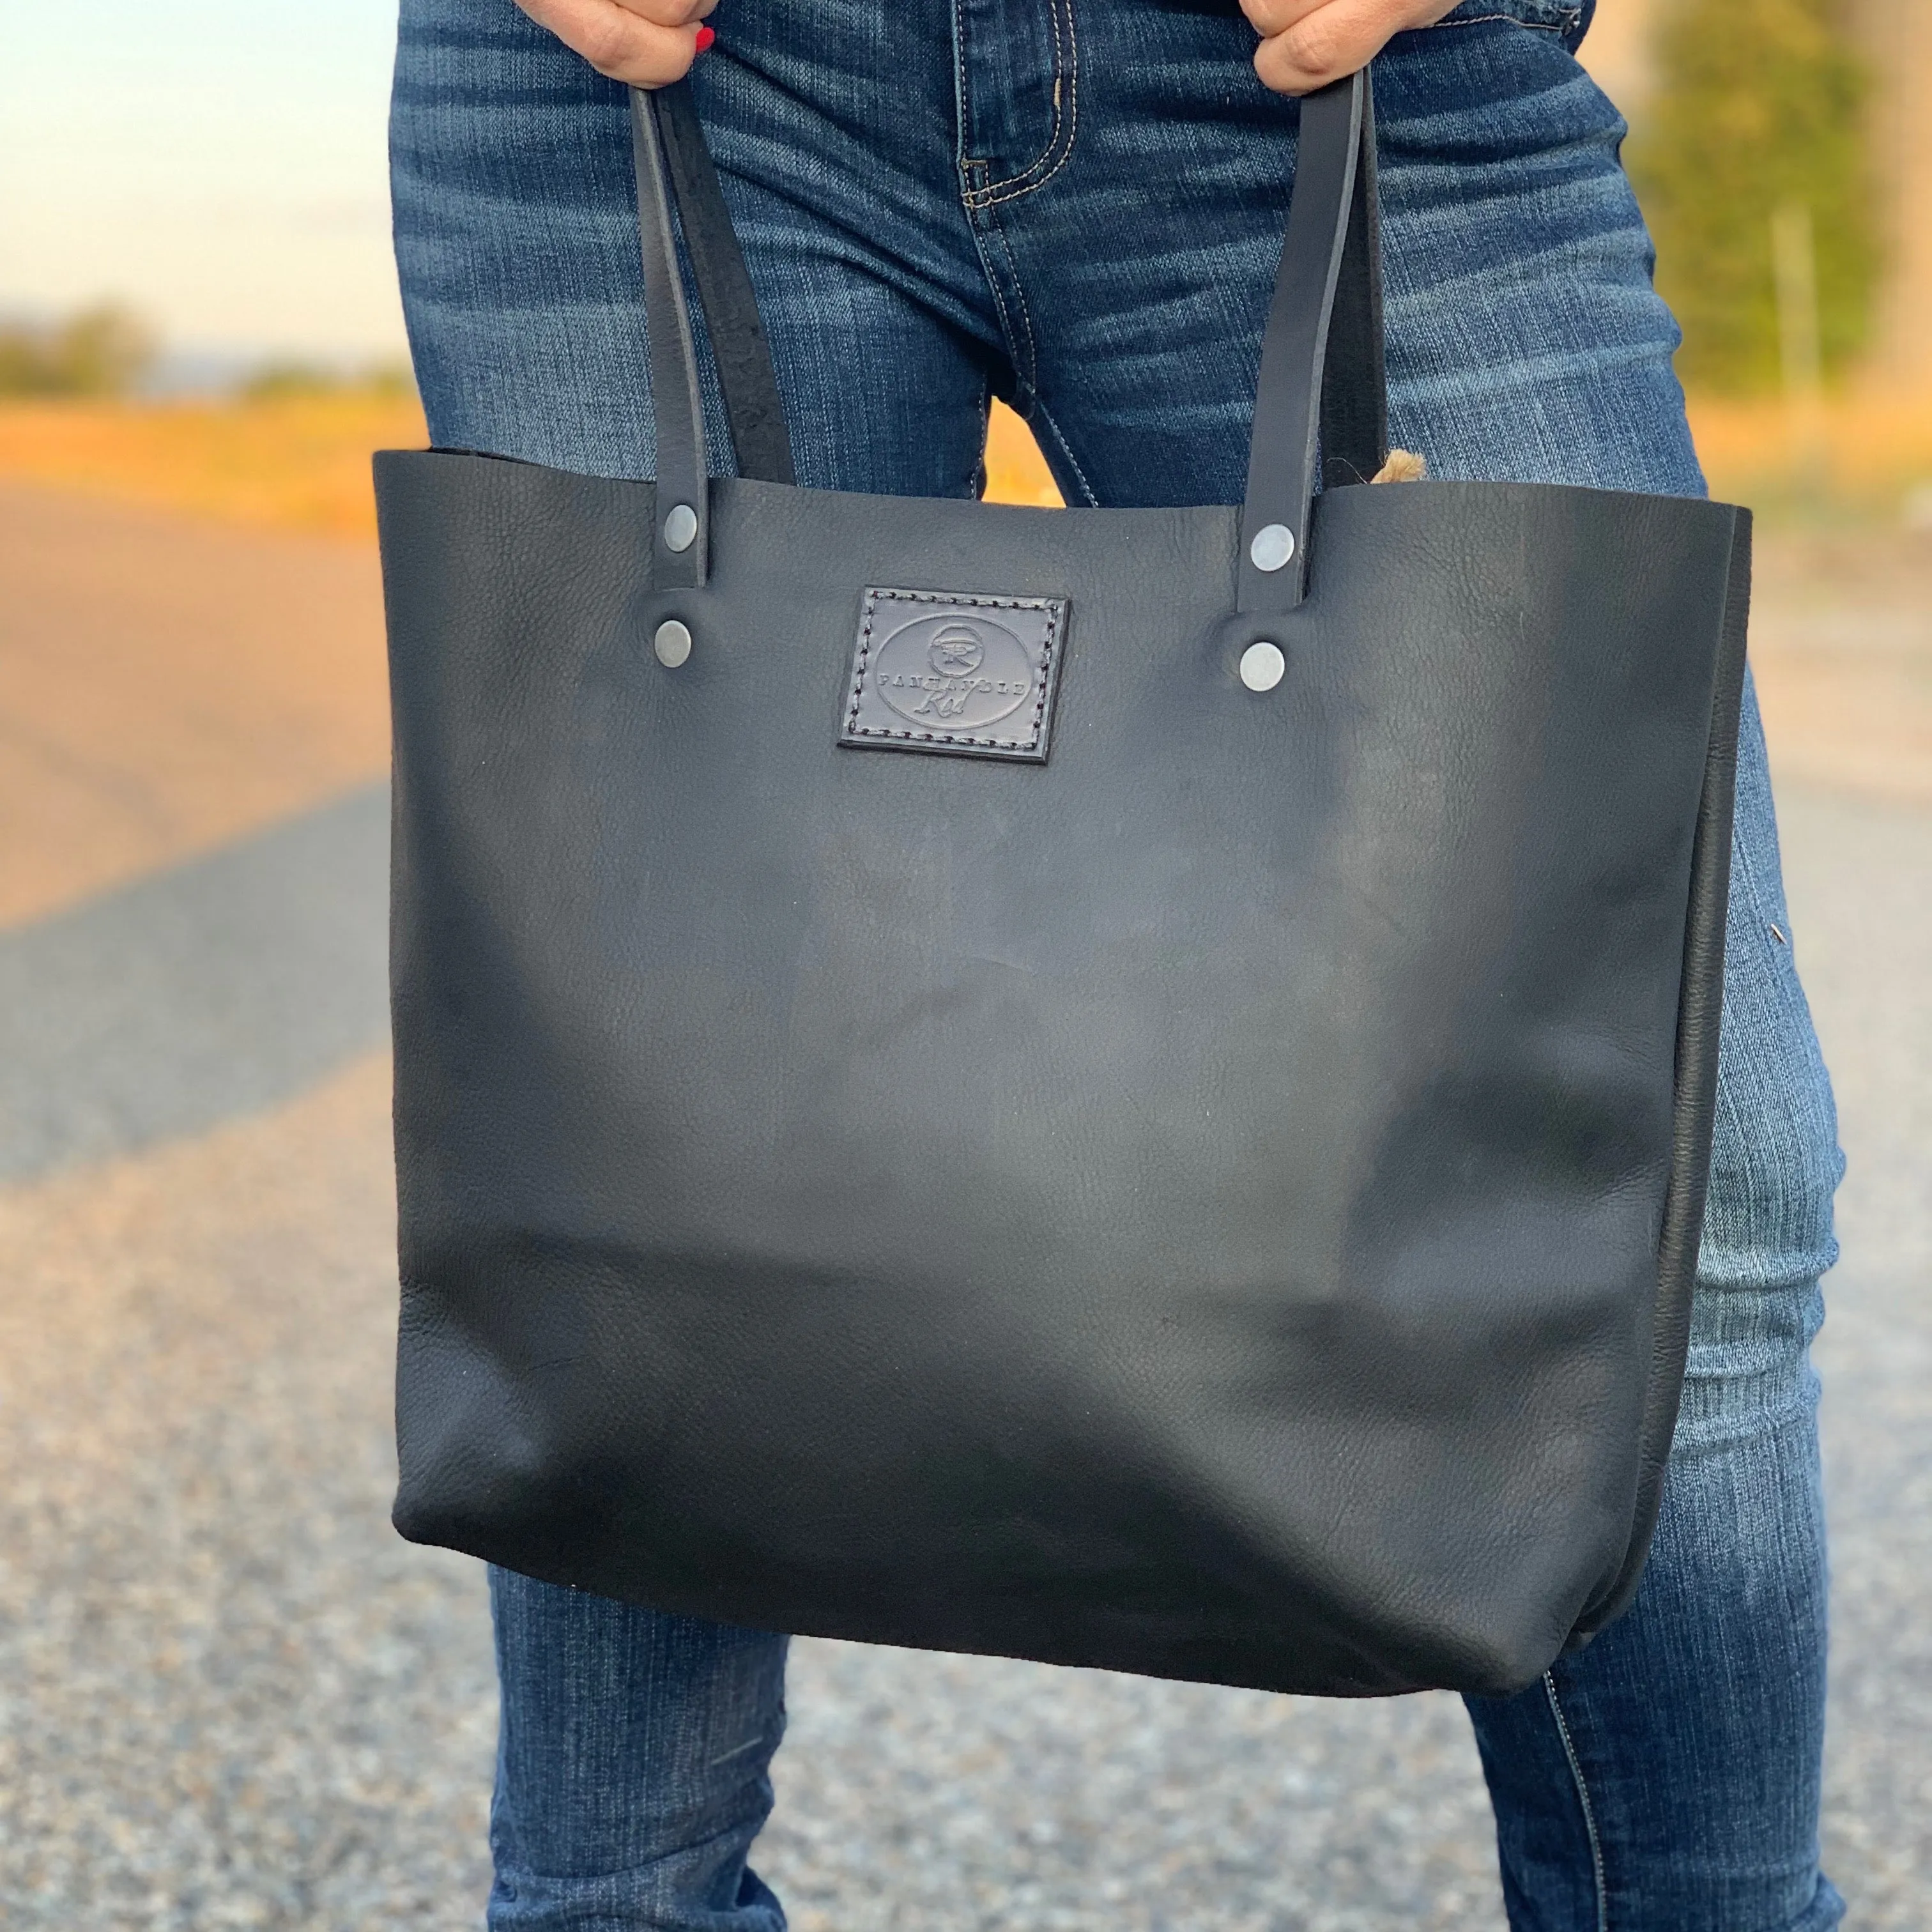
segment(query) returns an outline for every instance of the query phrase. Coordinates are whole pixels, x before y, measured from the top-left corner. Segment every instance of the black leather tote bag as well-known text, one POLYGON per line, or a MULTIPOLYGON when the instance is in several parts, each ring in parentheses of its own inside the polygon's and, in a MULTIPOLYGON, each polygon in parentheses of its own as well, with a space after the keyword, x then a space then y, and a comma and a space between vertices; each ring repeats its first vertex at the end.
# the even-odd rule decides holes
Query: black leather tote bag
POLYGON ((1244 506, 1057 511, 795 488, 768 354, 687 93, 634 104, 660 474, 654 486, 457 453, 386 453, 376 464, 394 706, 394 996, 401 1285, 400 1529, 587 1591, 743 1624, 1308 1692, 1510 1691, 1616 1615, 1642 1568, 1676 1410, 1708 1159, 1748 566, 1747 515, 1726 506, 1570 488, 1444 482, 1366 488, 1384 442, 1372 123, 1360 77, 1307 100, 1288 233, 1266 336, 1244 506), (742 473, 709 480, 694 356, 672 238, 677 205, 742 473))

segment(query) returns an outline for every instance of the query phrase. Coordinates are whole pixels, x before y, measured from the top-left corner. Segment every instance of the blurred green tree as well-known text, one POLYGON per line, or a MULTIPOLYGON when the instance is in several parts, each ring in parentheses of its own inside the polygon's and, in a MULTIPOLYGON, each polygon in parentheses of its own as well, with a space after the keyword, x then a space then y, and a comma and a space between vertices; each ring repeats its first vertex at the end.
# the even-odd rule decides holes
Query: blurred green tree
POLYGON ((1658 246, 1659 287, 1682 322, 1686 338, 1677 364, 1688 386, 1744 394, 1776 387, 1781 366, 1772 232, 1779 210, 1808 209, 1814 242, 1818 344, 1826 371, 1842 368, 1864 344, 1878 261, 1865 124, 1867 80, 1843 0, 1672 0, 1664 11, 1656 46, 1658 80, 1629 142, 1628 163, 1658 246))
POLYGON ((104 302, 51 324, 0 322, 0 396, 118 396, 132 388, 152 366, 156 351, 155 338, 139 316, 122 304, 104 302))

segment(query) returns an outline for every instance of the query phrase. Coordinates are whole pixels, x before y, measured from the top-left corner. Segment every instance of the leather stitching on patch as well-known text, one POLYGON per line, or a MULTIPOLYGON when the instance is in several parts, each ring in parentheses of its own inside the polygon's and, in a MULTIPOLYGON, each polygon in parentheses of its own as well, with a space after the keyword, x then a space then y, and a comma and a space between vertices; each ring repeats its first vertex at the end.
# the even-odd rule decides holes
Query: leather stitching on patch
POLYGON ((872 587, 866 589, 851 675, 845 690, 840 742, 918 751, 961 752, 1040 762, 1046 758, 1067 614, 1066 599, 872 587), (1012 674, 1024 664, 1030 685, 1021 730, 1012 730, 1006 712, 954 731, 943 729, 949 704, 960 709, 978 699, 997 704, 1017 680, 1012 674), (888 674, 880 656, 914 630, 920 632, 910 648, 926 647, 914 675, 891 674, 903 696, 884 690, 888 674), (968 614, 978 610, 1029 614, 1027 639, 999 622, 976 624, 968 614), (930 608, 929 618, 908 617, 886 628, 884 622, 894 605, 930 608), (923 633, 952 611, 962 614, 956 625, 939 623, 932 639, 923 633), (930 709, 934 729, 921 729, 916 716, 930 709), (949 677, 939 669, 950 654, 957 674, 949 677), (981 679, 982 668, 1004 674, 981 679), (896 716, 890 724, 880 722, 883 712, 896 716), (868 673, 873 674, 874 691, 868 694, 868 673))

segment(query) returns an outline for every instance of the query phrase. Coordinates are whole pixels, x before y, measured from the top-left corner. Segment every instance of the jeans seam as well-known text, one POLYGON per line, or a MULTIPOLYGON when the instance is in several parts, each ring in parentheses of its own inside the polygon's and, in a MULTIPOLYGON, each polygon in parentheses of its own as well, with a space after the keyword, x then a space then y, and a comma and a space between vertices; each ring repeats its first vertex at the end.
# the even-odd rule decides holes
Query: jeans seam
MULTIPOLYGON (((1053 123, 1047 144, 1031 165, 1019 173, 968 190, 964 200, 969 209, 988 208, 1036 190, 1064 169, 1074 152, 1078 125, 1078 47, 1072 0, 1050 0, 1049 10, 1054 36, 1055 95, 1053 123), (1061 65, 1063 14, 1066 34, 1066 60, 1064 70, 1061 65), (1064 107, 1060 98, 1060 84, 1064 80, 1064 107)), ((961 81, 964 84, 963 44, 961 81)))
POLYGON ((951 14, 954 55, 954 82, 958 137, 956 148, 956 160, 964 194, 969 195, 970 170, 978 164, 968 159, 968 99, 965 32, 961 12, 961 0, 953 0, 951 14))
POLYGON ((1099 500, 1055 419, 1034 390, 1032 393, 1032 405, 1027 418, 1030 424, 1035 416, 1045 423, 1060 452, 1077 481, 1088 507, 1100 507, 1099 500))
POLYGON ((986 457, 986 448, 989 433, 993 393, 990 381, 982 380, 979 410, 982 425, 978 458, 973 474, 973 495, 975 500, 983 500, 988 479, 986 457))
POLYGON ((1434 31, 1446 28, 1462 28, 1482 24, 1503 23, 1515 26, 1528 31, 1552 32, 1561 35, 1573 32, 1581 14, 1580 10, 1570 13, 1564 22, 1528 22, 1514 14, 1499 13, 1466 17, 1458 20, 1446 19, 1430 23, 1424 31, 1434 31))
POLYGON ((1582 1810, 1591 1856, 1596 1908, 1596 1932, 1610 1932, 1606 1874, 1601 1842, 1587 1784, 1568 1723, 1562 1710, 1552 1672, 1546 1671, 1542 1681, 1582 1810))
POLYGON ((1030 315, 1002 226, 994 208, 989 204, 975 208, 968 202, 969 214, 986 218, 970 221, 976 250, 1000 317, 1001 330, 1015 373, 1016 399, 1021 394, 1036 397, 1036 347, 1033 334, 1030 315), (1020 313, 1020 328, 1016 332, 999 266, 992 260, 991 251, 995 250, 1010 278, 1020 313))
POLYGON ((1019 308, 1026 344, 1027 364, 1024 380, 1026 393, 1036 399, 1039 362, 1037 340, 1030 307, 1013 252, 994 206, 989 204, 986 212, 994 230, 997 232, 1000 255, 1012 281, 1013 294, 1019 308))
POLYGON ((1078 482, 1088 507, 1098 507, 1099 499, 1057 422, 1041 399, 1037 386, 1037 352, 1030 306, 995 203, 983 203, 970 209, 975 242, 1000 320, 1016 378, 1015 401, 1017 412, 1030 425, 1036 418, 1044 422, 1078 482), (995 248, 1012 285, 1012 296, 1019 310, 1021 330, 1017 339, 1002 276, 988 256, 995 248))

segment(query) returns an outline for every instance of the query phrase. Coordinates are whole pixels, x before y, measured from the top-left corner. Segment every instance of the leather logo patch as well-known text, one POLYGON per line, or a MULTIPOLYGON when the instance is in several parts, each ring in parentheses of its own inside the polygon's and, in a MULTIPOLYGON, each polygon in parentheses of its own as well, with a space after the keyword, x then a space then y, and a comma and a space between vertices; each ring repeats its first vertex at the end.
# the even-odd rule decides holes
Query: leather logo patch
POLYGON ((838 738, 843 745, 1045 761, 1068 609, 1066 600, 868 588, 838 738))

